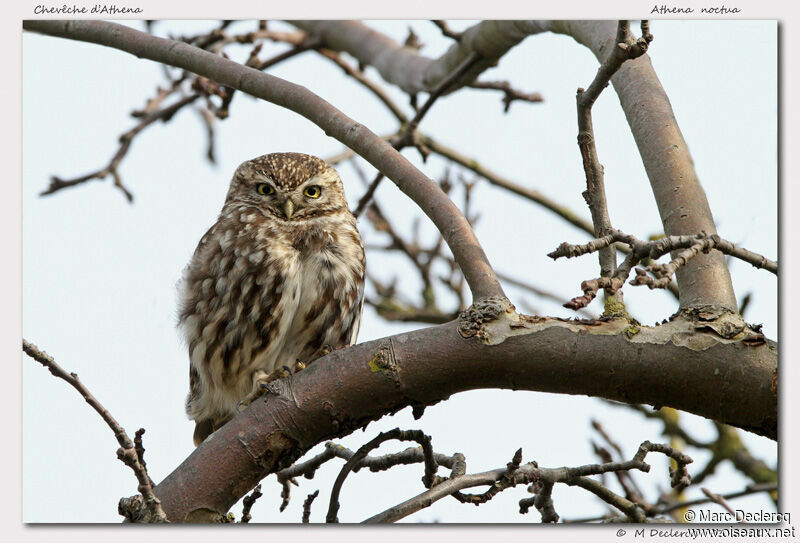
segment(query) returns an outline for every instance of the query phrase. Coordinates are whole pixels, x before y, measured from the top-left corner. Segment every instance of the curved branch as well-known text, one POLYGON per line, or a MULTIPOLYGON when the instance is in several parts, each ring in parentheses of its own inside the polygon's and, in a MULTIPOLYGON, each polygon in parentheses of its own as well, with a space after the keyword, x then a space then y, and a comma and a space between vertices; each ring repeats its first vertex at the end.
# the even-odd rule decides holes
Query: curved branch
POLYGON ((297 20, 288 22, 312 34, 320 37, 327 48, 349 53, 361 63, 374 66, 384 79, 412 95, 421 92, 429 92, 434 88, 471 54, 477 53, 482 59, 464 75, 447 92, 451 92, 471 83, 484 71, 494 66, 505 53, 528 36, 546 30, 539 21, 483 21, 462 33, 458 42, 453 44, 440 58, 432 59, 419 54, 415 49, 403 46, 392 39, 358 21, 316 21, 297 20))
POLYGON ((666 405, 732 424, 775 439, 777 434, 777 349, 771 341, 753 341, 755 332, 744 331, 752 337, 741 341, 726 340, 679 317, 666 324, 629 333, 630 325, 623 319, 588 324, 549 318, 521 317, 517 320, 484 314, 467 319, 361 344, 331 353, 291 377, 275 382, 271 394, 257 401, 201 444, 185 461, 155 488, 168 516, 175 521, 195 518, 198 510, 222 515, 266 475, 285 468, 316 444, 332 437, 346 435, 374 420, 408 406, 433 404, 459 392, 482 388, 501 388, 596 396, 625 402, 666 405))
POLYGON ((28 20, 23 22, 23 29, 50 35, 108 46, 145 58, 184 69, 293 111, 305 117, 324 130, 327 135, 335 138, 355 151, 388 177, 428 215, 442 234, 460 266, 475 299, 497 296, 504 297, 502 288, 480 244, 466 219, 455 204, 444 194, 438 185, 418 170, 388 143, 365 127, 350 118, 308 89, 181 42, 157 37, 117 24, 101 21, 74 21, 28 20))

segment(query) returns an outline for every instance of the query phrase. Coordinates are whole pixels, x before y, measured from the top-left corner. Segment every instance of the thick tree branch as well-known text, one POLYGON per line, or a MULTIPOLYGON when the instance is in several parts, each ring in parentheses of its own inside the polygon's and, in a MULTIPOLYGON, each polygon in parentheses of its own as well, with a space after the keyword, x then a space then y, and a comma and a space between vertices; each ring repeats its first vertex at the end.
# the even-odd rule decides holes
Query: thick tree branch
POLYGON ((497 313, 501 308, 484 305, 464 314, 461 321, 370 342, 333 352, 309 365, 304 371, 272 384, 271 393, 253 404, 205 441, 155 489, 171 519, 190 520, 224 513, 266 475, 287 467, 317 443, 335 436, 343 436, 385 415, 411 405, 431 405, 455 393, 478 388, 504 388, 597 396, 624 402, 666 405, 735 425, 775 439, 777 434, 777 354, 775 344, 728 340, 679 317, 663 325, 650 328, 642 327, 628 339, 622 332, 630 326, 623 318, 590 325, 555 319, 521 317, 516 321, 497 313))
POLYGON ((297 20, 288 22, 321 38, 327 48, 346 52, 355 57, 361 64, 374 66, 385 80, 413 95, 420 92, 429 92, 434 88, 471 54, 477 53, 481 60, 453 85, 447 92, 451 92, 471 83, 484 71, 494 66, 505 53, 529 35, 546 30, 536 21, 483 21, 460 34, 459 41, 451 46, 446 53, 434 60, 418 54, 414 48, 404 46, 358 21, 313 21, 297 20))
POLYGON ((60 37, 99 44, 119 49, 143 58, 182 68, 220 83, 294 111, 315 123, 329 135, 350 147, 398 185, 431 219, 442 234, 460 265, 474 298, 479 299, 494 296, 505 297, 502 288, 481 246, 469 224, 456 205, 443 193, 439 187, 386 142, 364 126, 351 119, 308 89, 181 42, 160 38, 116 24, 100 21, 75 21, 29 20, 23 22, 23 29, 60 37))

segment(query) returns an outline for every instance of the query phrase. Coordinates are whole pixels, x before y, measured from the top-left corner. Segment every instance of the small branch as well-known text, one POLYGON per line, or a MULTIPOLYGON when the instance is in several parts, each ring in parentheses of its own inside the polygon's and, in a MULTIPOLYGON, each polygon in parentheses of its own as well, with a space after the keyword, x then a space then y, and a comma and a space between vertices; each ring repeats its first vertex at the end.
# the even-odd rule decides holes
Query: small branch
POLYGON ((513 88, 508 81, 477 81, 469 85, 470 88, 492 90, 498 90, 503 92, 503 97, 502 102, 504 105, 504 112, 508 113, 511 103, 517 100, 532 103, 539 103, 543 102, 543 96, 539 93, 526 93, 513 88))
MULTIPOLYGON (((604 184, 604 170, 598 158, 593 129, 591 109, 594 103, 613 75, 625 61, 642 55, 647 49, 648 41, 644 38, 640 39, 641 43, 639 47, 633 48, 630 43, 631 39, 628 21, 619 21, 616 41, 617 45, 600 67, 596 76, 587 90, 579 88, 577 92, 578 128, 578 140, 586 177, 587 189, 583 194, 591 212, 595 235, 599 237, 608 235, 612 228, 609 216, 604 184)), ((616 271, 616 252, 608 246, 599 251, 601 278, 612 278, 616 271)), ((585 306, 580 303, 589 303, 594 296, 584 289, 585 296, 572 301, 568 307, 576 308, 585 306)), ((606 289, 606 297, 614 297, 618 290, 613 281, 607 284, 598 285, 606 289)))
POLYGON ((543 522, 557 522, 558 516, 552 503, 552 489, 556 482, 585 488, 624 513, 631 521, 644 522, 646 518, 643 510, 636 504, 614 493, 598 482, 587 476, 636 469, 647 473, 651 467, 643 461, 648 452, 659 452, 677 460, 682 483, 686 464, 693 460, 669 446, 645 441, 640 446, 635 456, 630 461, 586 465, 573 468, 541 468, 534 462, 521 465, 521 450, 517 451, 507 467, 471 475, 464 475, 454 469, 450 479, 438 479, 432 488, 410 499, 364 521, 370 523, 394 522, 431 505, 436 501, 449 495, 465 497, 459 491, 470 487, 490 485, 490 489, 480 495, 474 495, 461 500, 478 505, 487 501, 501 491, 519 484, 532 484, 530 490, 536 494, 535 498, 527 498, 520 501, 520 513, 525 514, 533 504, 541 513, 543 522))
POLYGON ((576 309, 584 307, 595 297, 599 288, 607 288, 612 295, 621 288, 635 266, 645 259, 655 260, 671 252, 681 250, 675 258, 665 265, 651 264, 645 269, 654 274, 655 278, 649 277, 644 269, 635 268, 636 276, 629 283, 633 285, 646 285, 651 289, 668 287, 671 283, 671 275, 699 253, 707 253, 713 249, 748 262, 754 266, 777 274, 778 263, 751 251, 739 247, 715 234, 709 235, 704 232, 691 236, 668 236, 652 241, 644 241, 612 228, 608 234, 584 244, 574 245, 564 242, 555 250, 547 255, 555 260, 562 257, 571 258, 603 250, 615 243, 626 243, 631 251, 612 277, 603 277, 583 282, 581 288, 584 292, 584 296, 572 299, 565 307, 576 309))
POLYGON ((571 482, 569 486, 578 486, 594 494, 607 503, 618 509, 628 517, 629 521, 639 523, 645 522, 646 516, 642 508, 635 503, 615 493, 595 480, 585 477, 580 477, 571 482))
POLYGON ((736 513, 730 506, 726 501, 724 497, 718 494, 713 493, 704 487, 700 489, 710 500, 724 508, 729 514, 736 518, 736 513))
MULTIPOLYGON (((415 136, 419 124, 435 102, 440 97, 462 76, 480 60, 480 56, 473 52, 451 73, 437 85, 421 108, 417 111, 414 117, 403 126, 398 136, 391 143, 394 148, 399 151, 408 146, 416 146, 425 160, 428 152, 415 136)), ((379 172, 370 185, 367 191, 359 201, 353 213, 358 218, 372 199, 374 194, 384 175, 379 172)))
POLYGON ((384 175, 379 172, 371 182, 363 196, 360 198, 356 207, 353 211, 353 215, 357 218, 361 215, 373 198, 378 186, 384 177, 384 175))
MULTIPOLYGON (((635 503, 640 504, 647 512, 649 505, 644 502, 642 492, 628 472, 616 472, 618 481, 625 491, 626 497, 635 503)), ((621 447, 613 440, 599 421, 592 419, 592 427, 597 431, 606 442, 617 454, 621 458, 625 457, 621 447)), ((595 450, 601 455, 605 451, 605 455, 604 462, 614 461, 612 455, 600 447, 595 446, 595 450)))
POLYGON ((334 51, 322 48, 317 50, 319 53, 333 62, 343 70, 345 74, 353 78, 376 96, 392 113, 401 124, 408 123, 408 118, 402 110, 388 95, 380 86, 368 79, 362 71, 353 67, 342 59, 340 55, 334 51))
MULTIPOLYGON (((142 437, 145 432, 145 428, 141 428, 135 432, 134 442, 135 450, 137 458, 145 473, 147 473, 147 468, 146 463, 144 459, 144 455, 145 449, 143 445, 142 437)), ((152 488, 156 485, 149 476, 148 472, 148 479, 152 488)))
POLYGON ((241 520, 241 523, 248 523, 252 518, 250 513, 252 507, 259 498, 263 495, 261 491, 261 484, 257 484, 253 491, 251 494, 247 496, 243 499, 243 508, 241 520))
MULTIPOLYGON (((301 476, 307 479, 312 479, 321 465, 334 458, 349 460, 354 456, 354 451, 333 442, 327 442, 323 452, 304 462, 295 464, 276 473, 279 482, 301 476)), ((424 451, 417 447, 410 447, 401 452, 378 456, 366 456, 354 464, 353 472, 358 472, 361 468, 366 468, 373 472, 385 471, 397 465, 407 465, 424 462, 424 451)), ((456 454, 452 457, 434 452, 434 458, 437 464, 449 468, 453 466, 456 461, 456 454)))
POLYGON ((463 35, 463 32, 457 32, 451 29, 448 24, 445 20, 431 20, 432 23, 438 27, 443 35, 456 41, 460 41, 463 35))
POLYGON ((431 505, 436 501, 466 488, 494 484, 505 472, 505 468, 476 474, 459 476, 445 480, 419 495, 365 520, 365 524, 394 522, 431 505))
POLYGON ((414 144, 410 141, 406 141, 417 129, 421 121, 438 98, 447 93, 457 81, 481 60, 480 55, 476 52, 472 52, 446 77, 430 92, 427 100, 419 109, 414 117, 403 130, 400 137, 400 141, 405 143, 405 145, 414 144))
MULTIPOLYGON (((763 492, 772 493, 778 491, 778 483, 765 483, 763 484, 756 484, 748 485, 742 490, 720 495, 724 500, 728 500, 763 492)), ((665 514, 673 511, 679 509, 689 508, 698 505, 707 503, 714 500, 707 496, 706 498, 702 498, 676 503, 655 509, 652 514, 665 514)))
POLYGON ((134 471, 139 484, 138 489, 151 516, 148 521, 156 523, 167 522, 166 516, 161 506, 161 502, 154 494, 151 480, 141 460, 144 450, 141 441, 142 430, 136 434, 139 441, 138 445, 132 441, 123 428, 106 409, 89 391, 83 384, 75 373, 68 373, 58 365, 52 357, 33 344, 23 339, 23 351, 46 368, 55 376, 65 381, 78 391, 84 399, 101 417, 113 432, 120 446, 117 452, 117 457, 134 471))
POLYGON ((140 120, 138 124, 120 136, 120 147, 105 167, 85 175, 76 178, 65 180, 53 175, 47 189, 39 194, 42 196, 49 195, 65 188, 73 187, 93 179, 103 179, 109 175, 113 177, 115 186, 121 190, 129 202, 133 202, 133 196, 124 186, 118 173, 118 167, 127 154, 134 138, 149 125, 157 121, 168 122, 180 109, 193 102, 201 96, 198 92, 184 97, 173 104, 162 109, 148 114, 140 120))
POLYGON ((459 491, 453 493, 453 497, 462 503, 470 503, 476 506, 487 502, 500 492, 515 485, 514 480, 514 474, 519 469, 522 457, 522 449, 520 448, 515 453, 511 461, 507 464, 506 469, 499 481, 495 482, 488 490, 481 494, 464 494, 459 491))
POLYGON ((313 493, 309 494, 304 502, 303 507, 302 523, 309 523, 310 516, 312 503, 319 494, 319 490, 317 490, 313 493))
POLYGON ((398 428, 382 433, 375 438, 358 449, 343 467, 336 480, 332 489, 328 512, 325 521, 332 524, 338 522, 337 513, 340 506, 338 500, 342 485, 347 476, 354 468, 356 464, 366 457, 368 452, 378 447, 381 443, 393 439, 418 442, 422 447, 425 459, 425 472, 423 478, 423 484, 428 488, 432 485, 436 472, 437 466, 431 445, 430 437, 419 430, 412 430, 402 431, 398 428))
POLYGON ((686 488, 692 481, 687 469, 687 465, 693 462, 692 458, 676 449, 667 445, 663 444, 652 443, 647 440, 640 445, 639 449, 634 457, 634 461, 643 461, 646 455, 650 452, 659 452, 673 459, 678 466, 674 469, 670 468, 671 480, 671 486, 674 488, 686 488))

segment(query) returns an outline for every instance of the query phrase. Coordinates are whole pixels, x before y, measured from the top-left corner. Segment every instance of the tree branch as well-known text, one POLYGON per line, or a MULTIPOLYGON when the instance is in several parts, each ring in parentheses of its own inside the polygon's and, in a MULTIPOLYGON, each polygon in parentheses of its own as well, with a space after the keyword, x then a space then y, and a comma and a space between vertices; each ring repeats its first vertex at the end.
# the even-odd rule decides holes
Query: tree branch
POLYGON ((459 40, 449 48, 447 52, 435 60, 421 55, 413 48, 404 46, 358 21, 317 21, 293 20, 287 22, 321 38, 327 48, 346 52, 356 58, 360 64, 374 66, 385 80, 412 95, 422 92, 429 92, 434 88, 471 54, 477 53, 481 60, 476 64, 447 91, 451 92, 471 83, 484 71, 494 66, 505 53, 529 35, 547 30, 536 21, 484 21, 468 29, 459 35, 459 40))
MULTIPOLYGON (((619 21, 615 45, 601 65, 596 76, 586 91, 582 88, 578 89, 576 98, 578 118, 578 142, 580 149, 586 178, 587 188, 583 195, 591 211, 595 237, 601 237, 609 234, 612 228, 606 199, 604 181, 604 168, 600 163, 596 148, 592 117, 592 106, 612 77, 625 61, 638 57, 645 53, 649 42, 642 37, 637 43, 638 47, 634 47, 628 42, 632 40, 628 21, 619 21)), ((617 271, 616 252, 612 247, 606 247, 599 250, 599 259, 602 278, 612 278, 617 271)), ((607 297, 617 296, 618 289, 606 287, 605 292, 607 297)), ((620 296, 617 303, 623 303, 620 296)))
MULTIPOLYGON (((149 514, 147 521, 157 523, 167 522, 167 517, 164 512, 161 502, 153 491, 152 482, 147 472, 143 459, 144 448, 141 443, 142 430, 136 433, 136 442, 132 441, 123 428, 106 409, 91 393, 83 384, 75 373, 69 373, 59 366, 52 357, 33 344, 23 339, 23 351, 46 368, 55 376, 65 381, 78 391, 88 404, 98 413, 114 434, 121 448, 117 450, 117 457, 133 471, 139 483, 138 489, 144 500, 144 504, 149 514)), ((142 520, 139 518, 131 518, 131 520, 142 520)))
POLYGON ((271 384, 271 392, 250 406, 206 440, 155 489, 171 519, 191 519, 199 509, 224 513, 267 474, 284 469, 317 443, 334 436, 342 436, 409 405, 430 405, 461 391, 482 388, 505 388, 598 396, 619 401, 670 406, 738 426, 775 439, 777 434, 777 388, 773 386, 777 368, 777 352, 773 343, 749 346, 742 341, 725 340, 707 329, 695 330, 694 324, 679 317, 661 326, 643 327, 630 340, 621 332, 630 325, 621 318, 587 325, 558 319, 521 317, 511 321, 494 313, 501 307, 480 304, 455 322, 341 349, 315 361, 306 370, 271 384))
POLYGON ((506 296, 480 244, 470 226, 458 208, 433 181, 423 174, 385 141, 307 89, 276 77, 239 64, 182 42, 160 38, 116 24, 102 21, 80 21, 28 20, 23 22, 23 29, 55 36, 100 44, 119 49, 143 58, 182 68, 220 83, 294 111, 315 123, 329 135, 350 147, 398 185, 431 219, 444 237, 463 272, 475 299, 506 296))

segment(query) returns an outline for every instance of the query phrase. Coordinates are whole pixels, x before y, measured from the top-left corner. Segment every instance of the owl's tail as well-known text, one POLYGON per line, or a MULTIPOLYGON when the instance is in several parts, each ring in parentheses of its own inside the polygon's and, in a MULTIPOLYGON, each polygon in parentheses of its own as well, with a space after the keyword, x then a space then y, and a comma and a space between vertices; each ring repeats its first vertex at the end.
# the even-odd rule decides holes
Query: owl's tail
POLYGON ((196 424, 193 436, 194 444, 195 446, 199 446, 209 435, 214 432, 214 427, 212 419, 204 419, 196 422, 196 424))
POLYGON ((222 416, 197 420, 193 436, 195 446, 199 446, 204 440, 214 432, 219 429, 233 417, 229 415, 222 416))

